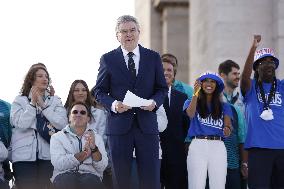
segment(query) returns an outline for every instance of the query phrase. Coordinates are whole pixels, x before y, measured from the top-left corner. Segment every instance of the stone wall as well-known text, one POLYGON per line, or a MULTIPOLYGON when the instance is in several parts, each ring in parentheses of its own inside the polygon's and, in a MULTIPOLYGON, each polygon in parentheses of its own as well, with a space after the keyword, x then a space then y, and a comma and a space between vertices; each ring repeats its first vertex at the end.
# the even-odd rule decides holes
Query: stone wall
POLYGON ((183 81, 187 82, 189 79, 189 53, 188 55, 189 47, 189 19, 188 4, 188 0, 136 0, 136 11, 135 15, 141 23, 142 29, 140 36, 140 43, 146 47, 157 51, 161 54, 166 53, 171 53, 177 56, 179 64, 178 72, 176 78, 183 81))
POLYGON ((284 65, 281 63, 284 58, 284 0, 185 0, 136 0, 136 15, 143 24, 143 28, 145 33, 141 33, 141 43, 161 53, 169 52, 175 54, 178 58, 179 62, 179 66, 177 78, 192 85, 195 79, 203 72, 207 70, 217 71, 219 63, 227 59, 231 59, 239 63, 242 69, 253 39, 253 35, 258 34, 262 35, 262 41, 260 47, 270 47, 274 49, 280 60, 280 65, 277 71, 279 78, 284 78, 284 65))

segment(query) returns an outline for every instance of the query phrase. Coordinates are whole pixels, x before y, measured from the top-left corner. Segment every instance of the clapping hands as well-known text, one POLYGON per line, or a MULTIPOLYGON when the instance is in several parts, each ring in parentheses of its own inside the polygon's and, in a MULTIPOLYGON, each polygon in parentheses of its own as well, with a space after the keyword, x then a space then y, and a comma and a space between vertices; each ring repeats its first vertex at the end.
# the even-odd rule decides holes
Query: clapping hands
POLYGON ((96 146, 95 142, 95 138, 94 131, 88 131, 88 133, 84 136, 86 141, 85 147, 89 148, 90 149, 94 149, 96 146))
POLYGON ((81 162, 82 162, 86 159, 91 156, 92 152, 91 153, 91 149, 95 148, 96 144, 95 146, 95 136, 93 131, 88 131, 88 133, 86 133, 83 137, 85 138, 85 142, 86 141, 82 151, 76 154, 75 155, 76 159, 81 162))
POLYGON ((40 106, 42 108, 46 107, 45 106, 42 96, 42 94, 39 89, 38 87, 34 86, 32 86, 31 91, 31 103, 35 106, 36 104, 40 106))

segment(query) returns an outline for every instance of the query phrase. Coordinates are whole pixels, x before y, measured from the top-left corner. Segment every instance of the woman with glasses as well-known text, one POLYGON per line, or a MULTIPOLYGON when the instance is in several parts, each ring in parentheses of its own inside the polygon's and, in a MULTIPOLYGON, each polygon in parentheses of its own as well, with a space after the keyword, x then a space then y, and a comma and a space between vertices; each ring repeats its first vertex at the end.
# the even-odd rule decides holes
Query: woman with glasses
POLYGON ((68 112, 69 124, 62 130, 52 136, 50 149, 51 155, 51 161, 54 167, 54 170, 52 179, 55 189, 76 189, 80 188, 89 189, 93 188, 100 189, 104 188, 102 181, 103 173, 108 163, 107 154, 105 150, 104 143, 101 136, 95 133, 88 123, 91 121, 91 112, 89 106, 82 102, 76 102, 70 106, 68 112))
POLYGON ((17 187, 19 189, 39 189, 37 188, 45 189, 49 187, 53 169, 50 159, 50 136, 67 125, 67 120, 66 111, 62 104, 61 100, 58 96, 50 95, 48 89, 50 82, 49 74, 45 67, 39 66, 30 68, 24 80, 21 90, 21 94, 17 96, 11 106, 11 124, 13 125, 11 142, 13 170, 17 187))

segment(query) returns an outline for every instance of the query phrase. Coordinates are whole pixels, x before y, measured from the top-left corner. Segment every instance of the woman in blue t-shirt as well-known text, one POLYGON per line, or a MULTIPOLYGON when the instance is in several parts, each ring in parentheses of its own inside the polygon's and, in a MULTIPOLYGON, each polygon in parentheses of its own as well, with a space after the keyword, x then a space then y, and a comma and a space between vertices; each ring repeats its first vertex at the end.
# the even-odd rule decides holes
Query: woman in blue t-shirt
POLYGON ((184 105, 184 109, 191 120, 191 122, 188 135, 192 140, 189 148, 187 160, 188 178, 188 189, 200 189, 205 188, 207 173, 208 170, 210 189, 224 189, 226 181, 227 161, 227 154, 225 146, 223 142, 223 138, 230 135, 232 129, 231 122, 232 113, 229 104, 221 102, 220 95, 224 88, 224 84, 221 78, 216 73, 210 72, 206 72, 197 79, 194 86, 194 94, 192 99, 186 101, 184 105))

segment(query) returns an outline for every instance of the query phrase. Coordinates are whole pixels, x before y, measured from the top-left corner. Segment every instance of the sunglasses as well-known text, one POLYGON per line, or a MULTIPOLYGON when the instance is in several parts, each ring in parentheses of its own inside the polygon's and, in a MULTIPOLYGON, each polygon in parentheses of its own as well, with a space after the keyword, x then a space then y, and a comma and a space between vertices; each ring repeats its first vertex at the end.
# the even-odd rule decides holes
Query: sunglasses
POLYGON ((74 110, 70 113, 78 115, 76 114, 80 113, 82 115, 86 115, 87 112, 85 110, 77 111, 79 110, 74 110))
POLYGON ((265 65, 263 64, 268 65, 270 65, 268 64, 276 66, 276 63, 274 62, 269 62, 263 61, 265 62, 259 62, 258 65, 265 65))

